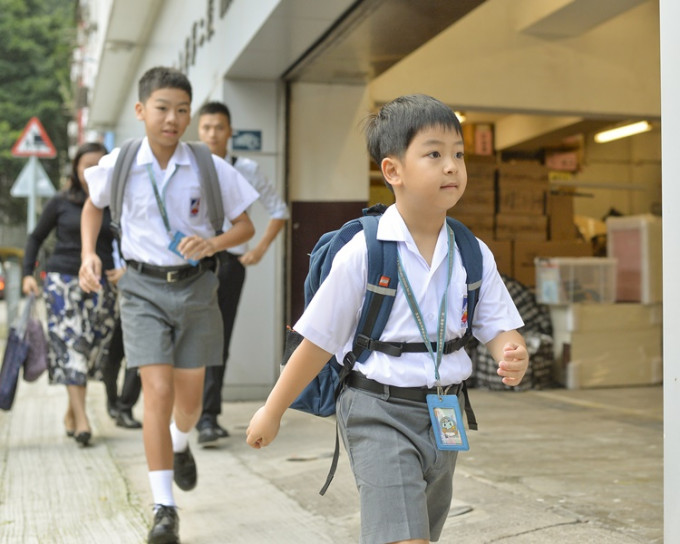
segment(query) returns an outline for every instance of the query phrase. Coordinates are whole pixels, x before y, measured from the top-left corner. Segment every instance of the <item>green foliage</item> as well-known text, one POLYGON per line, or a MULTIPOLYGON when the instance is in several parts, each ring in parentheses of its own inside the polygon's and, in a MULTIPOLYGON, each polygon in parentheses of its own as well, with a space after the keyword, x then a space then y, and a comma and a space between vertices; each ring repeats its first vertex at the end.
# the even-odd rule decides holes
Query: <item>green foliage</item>
POLYGON ((26 198, 13 199, 8 192, 28 159, 16 158, 11 155, 11 149, 31 117, 37 116, 59 153, 56 158, 40 160, 55 187, 59 187, 60 174, 68 167, 68 141, 66 127, 72 115, 72 104, 70 74, 71 55, 75 45, 76 32, 75 23, 75 1, 61 0, 0 0, 0 75, 0 183, 0 225, 26 221, 26 198))

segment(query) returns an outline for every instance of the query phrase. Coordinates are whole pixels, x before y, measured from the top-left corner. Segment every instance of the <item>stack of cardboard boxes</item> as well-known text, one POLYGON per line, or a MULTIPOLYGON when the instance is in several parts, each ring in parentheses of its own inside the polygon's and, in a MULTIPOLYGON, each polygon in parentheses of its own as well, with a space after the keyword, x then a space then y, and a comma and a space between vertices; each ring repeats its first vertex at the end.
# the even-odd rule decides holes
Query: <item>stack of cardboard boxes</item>
POLYGON ((573 196, 569 193, 552 194, 550 190, 547 167, 536 163, 496 164, 494 157, 473 157, 466 159, 468 182, 466 192, 460 201, 449 213, 464 223, 489 246, 494 254, 499 271, 530 287, 535 287, 535 272, 534 261, 535 257, 570 256, 592 256, 591 245, 577 239, 577 233, 573 219, 573 196))
MULTIPOLYGON (((571 388, 650 384, 660 383, 662 375, 661 340, 661 219, 648 216, 608 221, 608 259, 592 258, 592 244, 578 239, 578 232, 574 224, 574 196, 568 189, 554 190, 549 182, 548 169, 539 163, 497 164, 495 156, 467 155, 468 182, 465 194, 449 214, 461 221, 489 246, 495 257, 499 271, 532 288, 537 288, 536 276, 552 272, 571 273, 578 281, 579 289, 574 288, 549 300, 554 332, 555 381, 571 388), (536 270, 536 262, 552 265, 553 269, 536 270), (586 293, 588 298, 575 298, 578 293, 586 293)), ((393 203, 392 195, 384 186, 379 172, 372 172, 371 202, 393 203)))

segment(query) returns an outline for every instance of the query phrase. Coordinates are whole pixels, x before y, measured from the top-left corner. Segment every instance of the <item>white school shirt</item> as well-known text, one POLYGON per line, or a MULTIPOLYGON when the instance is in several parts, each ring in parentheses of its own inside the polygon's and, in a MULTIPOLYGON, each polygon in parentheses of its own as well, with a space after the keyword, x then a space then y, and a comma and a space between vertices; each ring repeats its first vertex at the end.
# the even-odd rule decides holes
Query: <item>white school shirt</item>
MULTIPOLYGON (((367 249, 364 235, 361 231, 336 254, 331 270, 294 328, 304 337, 321 348, 336 355, 340 362, 351 349, 367 284, 367 249)), ((430 267, 420 254, 413 239, 396 207, 392 204, 379 221, 377 239, 397 241, 400 258, 417 302, 423 316, 429 340, 436 341, 440 305, 447 279, 447 232, 445 226, 441 229, 430 267)), ((516 329, 523 326, 523 322, 496 268, 495 261, 489 248, 480 240, 483 262, 483 276, 479 299, 473 321, 473 335, 483 343, 487 343, 502 332, 516 329)), ((429 353, 406 353, 397 358, 380 352, 372 352, 366 361, 355 365, 354 370, 383 384, 407 387, 435 387, 434 363, 429 353)), ((380 340, 419 343, 423 341, 400 282, 392 310, 380 340)), ((462 336, 466 329, 463 319, 463 308, 466 297, 465 272, 457 246, 448 294, 446 340, 462 336)), ((470 376, 472 371, 471 361, 465 349, 443 356, 439 371, 441 384, 446 385, 461 382, 470 376)))
MULTIPOLYGON (((274 186, 261 171, 257 162, 251 159, 239 156, 233 166, 253 187, 259 194, 258 200, 264 207, 271 219, 280 219, 285 220, 289 219, 289 212, 285 203, 278 194, 274 186)), ((245 243, 228 249, 229 253, 236 255, 244 255, 248 250, 248 245, 245 243)), ((225 231, 231 227, 231 222, 225 218, 223 229, 225 231)), ((224 159, 230 164, 232 164, 230 155, 224 159)))
MULTIPOLYGON (((186 260, 167 249, 172 237, 168 233, 158 207, 147 165, 151 166, 159 192, 163 198, 172 232, 180 231, 186 235, 196 235, 206 238, 214 237, 215 233, 210 223, 206 197, 202 190, 197 163, 189 147, 180 141, 164 172, 160 167, 149 146, 148 139, 144 138, 130 171, 124 195, 121 213, 122 244, 121 251, 124 258, 159 266, 180 266, 186 264, 186 260)), ((225 217, 233 220, 246 210, 258 197, 258 193, 233 167, 217 156, 213 156, 222 195, 225 217)), ((85 170, 91 200, 99 209, 110 205, 112 172, 119 152, 118 148, 102 158, 98 164, 85 170)))

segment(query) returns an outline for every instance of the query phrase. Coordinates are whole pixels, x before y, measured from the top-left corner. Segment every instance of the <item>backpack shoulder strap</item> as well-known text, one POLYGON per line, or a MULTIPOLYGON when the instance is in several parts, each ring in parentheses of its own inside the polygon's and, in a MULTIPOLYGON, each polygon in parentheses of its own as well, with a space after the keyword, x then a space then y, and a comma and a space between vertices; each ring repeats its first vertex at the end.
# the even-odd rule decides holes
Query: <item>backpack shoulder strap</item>
POLYGON ((478 300, 482 281, 483 269, 483 260, 479 242, 472 232, 463 224, 459 221, 451 217, 447 217, 447 223, 453 230, 456 243, 460 251, 461 255, 462 263, 466 271, 466 280, 468 300, 468 315, 466 335, 471 335, 471 329, 475 310, 478 300))
POLYGON ((196 159, 201 179, 201 183, 207 198, 208 213, 211 224, 216 233, 221 233, 224 222, 224 211, 222 195, 216 170, 210 150, 206 145, 200 142, 187 142, 196 159))
POLYGON ((357 361, 363 362, 370 354, 369 344, 371 340, 379 340, 389 317, 397 291, 398 275, 397 260, 398 256, 397 243, 393 241, 381 241, 377 239, 377 232, 380 216, 374 215, 365 215, 358 220, 362 223, 366 241, 368 262, 367 271, 367 288, 354 342, 353 353, 357 361))
POLYGON ((121 231, 120 226, 124 193, 130 169, 137 155, 142 139, 138 138, 132 138, 124 141, 120 147, 120 150, 115 163, 112 176, 110 209, 111 219, 111 227, 119 238, 121 231))

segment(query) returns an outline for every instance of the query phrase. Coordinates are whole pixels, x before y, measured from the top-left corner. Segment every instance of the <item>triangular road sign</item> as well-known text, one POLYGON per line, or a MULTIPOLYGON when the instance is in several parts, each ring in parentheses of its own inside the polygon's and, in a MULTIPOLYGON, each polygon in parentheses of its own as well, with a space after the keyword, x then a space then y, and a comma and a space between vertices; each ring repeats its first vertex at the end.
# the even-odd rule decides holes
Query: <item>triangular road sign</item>
POLYGON ((10 190, 11 197, 31 197, 32 185, 35 184, 34 196, 51 197, 56 191, 53 185, 39 161, 35 158, 31 158, 21 171, 18 177, 10 190))
POLYGON ((19 138, 12 148, 11 152, 14 157, 27 157, 34 156, 42 158, 52 158, 56 156, 56 150, 52 142, 37 117, 32 117, 27 124, 19 138))

